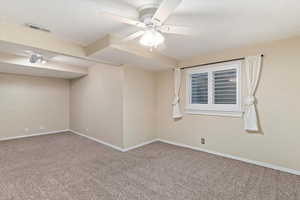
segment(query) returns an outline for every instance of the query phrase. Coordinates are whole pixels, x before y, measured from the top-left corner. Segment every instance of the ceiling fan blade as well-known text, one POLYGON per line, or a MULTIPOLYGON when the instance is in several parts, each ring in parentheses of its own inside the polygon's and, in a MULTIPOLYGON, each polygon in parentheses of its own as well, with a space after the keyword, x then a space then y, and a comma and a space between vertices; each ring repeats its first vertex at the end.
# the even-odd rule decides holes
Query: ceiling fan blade
POLYGON ((133 40, 143 35, 144 33, 144 31, 139 31, 137 32, 136 32, 132 34, 131 34, 128 36, 122 39, 122 41, 126 42, 127 41, 133 40))
POLYGON ((141 28, 146 28, 146 25, 143 23, 137 20, 132 19, 128 18, 113 14, 106 12, 101 12, 100 15, 110 18, 116 21, 120 21, 119 22, 135 26, 141 28))
POLYGON ((170 34, 187 35, 197 35, 190 27, 180 26, 167 25, 163 25, 163 26, 159 28, 160 31, 164 33, 170 34))
POLYGON ((161 23, 162 25, 165 21, 169 16, 178 6, 182 1, 183 0, 164 0, 160 5, 156 12, 152 18, 153 21, 161 25, 161 23))

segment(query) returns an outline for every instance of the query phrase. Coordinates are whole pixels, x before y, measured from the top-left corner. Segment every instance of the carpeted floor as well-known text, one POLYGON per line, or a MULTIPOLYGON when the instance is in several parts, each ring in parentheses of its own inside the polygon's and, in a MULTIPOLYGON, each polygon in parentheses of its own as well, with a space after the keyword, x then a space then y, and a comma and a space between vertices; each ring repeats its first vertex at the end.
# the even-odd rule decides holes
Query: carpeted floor
POLYGON ((79 136, 69 133, 57 134, 0 142, 0 200, 137 200, 300 200, 300 176, 293 175, 208 154, 157 142, 126 153, 122 153, 115 150, 79 136))

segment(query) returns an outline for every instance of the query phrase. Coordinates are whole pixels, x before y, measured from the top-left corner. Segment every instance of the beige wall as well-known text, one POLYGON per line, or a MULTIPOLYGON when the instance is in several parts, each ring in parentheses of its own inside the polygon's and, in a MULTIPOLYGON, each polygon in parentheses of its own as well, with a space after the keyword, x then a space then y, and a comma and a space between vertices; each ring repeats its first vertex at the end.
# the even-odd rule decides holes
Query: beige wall
MULTIPOLYGON (((185 114, 182 120, 175 121, 171 118, 173 91, 173 71, 169 70, 156 73, 131 67, 118 67, 103 65, 97 65, 89 69, 89 75, 72 81, 60 79, 0 74, 0 125, 0 138, 44 132, 68 129, 70 116, 70 128, 74 130, 122 148, 127 148, 150 140, 156 137, 201 148, 290 168, 300 170, 300 162, 298 158, 300 154, 300 135, 298 126, 300 111, 300 77, 300 59, 299 55, 300 45, 300 37, 291 39, 242 48, 232 49, 213 54, 199 56, 182 62, 182 66, 199 64, 263 53, 265 55, 264 60, 261 81, 257 92, 258 104, 258 111, 262 132, 256 134, 244 132, 242 118, 223 117, 200 115, 189 115, 185 114), (200 145, 200 137, 206 138, 206 145, 200 145), (24 128, 30 129, 27 133, 24 128)), ((185 97, 184 78, 181 93, 181 107, 184 111, 185 97)))
POLYGON ((17 75, 5 74, 0 74, 0 138, 12 137, 47 132, 65 130, 69 128, 69 81, 61 79, 17 75))
POLYGON ((70 107, 71 129, 108 143, 115 145, 122 148, 127 148, 145 142, 149 141, 155 138, 155 77, 153 72, 133 67, 119 67, 102 65, 98 65, 90 68, 89 75, 82 78, 76 79, 71 81, 71 102, 70 107))
MULTIPOLYGON (((173 74, 171 70, 165 71, 158 74, 157 79, 157 116, 158 136, 163 139, 207 149, 218 152, 269 163, 298 170, 300 170, 300 160, 298 159, 300 154, 300 133, 299 129, 300 115, 300 59, 299 55, 300 49, 300 38, 294 38, 292 39, 244 48, 232 49, 213 54, 200 56, 186 61, 181 64, 184 66, 193 65, 258 54, 262 53, 265 55, 264 60, 261 81, 257 92, 258 104, 258 110, 262 131, 260 134, 249 134, 243 130, 243 122, 242 118, 223 117, 199 115, 191 115, 185 114, 182 120, 175 121, 171 118, 173 90, 173 74), (200 139, 202 137, 206 138, 206 145, 200 145, 200 139)), ((184 78, 181 93, 181 107, 184 112, 185 97, 184 78)))
POLYGON ((70 114, 70 118, 71 122, 70 127, 71 129, 119 147, 123 147, 123 119, 122 121, 123 113, 123 96, 122 92, 123 74, 122 68, 118 67, 103 65, 97 65, 89 68, 89 75, 82 78, 76 79, 71 81, 70 114))
POLYGON ((123 107, 124 133, 124 147, 126 148, 146 142, 152 140, 156 137, 155 130, 155 111, 156 107, 155 100, 156 100, 155 93, 155 73, 153 72, 144 70, 140 68, 130 67, 124 67, 124 75, 123 94, 124 100, 123 107))

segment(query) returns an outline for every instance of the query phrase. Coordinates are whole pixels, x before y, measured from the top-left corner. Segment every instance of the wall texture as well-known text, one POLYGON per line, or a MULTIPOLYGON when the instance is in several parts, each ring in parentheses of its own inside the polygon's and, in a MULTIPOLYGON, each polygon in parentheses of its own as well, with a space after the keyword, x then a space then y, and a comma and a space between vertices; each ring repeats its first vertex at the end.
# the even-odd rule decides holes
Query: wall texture
POLYGON ((124 76, 123 93, 124 101, 123 105, 124 135, 124 147, 126 148, 146 142, 152 140, 156 137, 155 130, 155 114, 156 106, 155 102, 156 98, 155 83, 155 73, 153 72, 144 70, 140 68, 130 67, 124 67, 124 76))
MULTIPOLYGON (((173 93, 173 70, 168 70, 155 73, 131 67, 116 67, 104 65, 97 65, 89 69, 89 75, 75 80, 69 81, 60 79, 0 74, 0 134, 0 138, 68 129, 70 115, 70 128, 74 130, 103 141, 123 148, 127 148, 150 140, 157 137, 171 141, 185 144, 239 157, 265 162, 284 167, 300 170, 300 162, 298 158, 300 154, 300 135, 299 131, 300 97, 299 93, 300 89, 300 59, 299 55, 300 45, 300 37, 242 48, 232 49, 212 54, 199 56, 182 62, 181 66, 185 66, 217 61, 264 53, 262 76, 257 93, 258 103, 258 112, 262 131, 258 133, 248 133, 244 131, 242 118, 184 114, 183 119, 174 121, 171 117, 173 93), (206 145, 200 145, 200 137, 206 138, 206 145)), ((181 95, 181 108, 184 112, 185 96, 185 81, 183 77, 181 95)))
POLYGON ((119 147, 123 148, 123 95, 122 91, 123 89, 122 85, 123 81, 123 72, 122 68, 118 67, 103 65, 97 65, 89 68, 89 75, 81 78, 77 79, 71 81, 70 110, 70 121, 71 119, 70 127, 71 129, 119 147))
POLYGON ((55 131, 65 130, 69 128, 69 80, 50 78, 5 74, 0 74, 0 113, 1 111, 0 120, 0 138, 12 137, 32 134, 55 131))
MULTIPOLYGON (((299 146, 300 142, 299 121, 300 108, 299 104, 300 100, 300 81, 299 77, 300 73, 300 59, 299 55, 300 47, 300 38, 293 38, 286 40, 278 41, 255 46, 251 46, 244 48, 231 49, 218 53, 200 56, 193 58, 181 63, 182 66, 186 66, 241 57, 263 53, 265 56, 263 62, 262 76, 257 93, 258 103, 258 112, 262 131, 256 134, 252 133, 248 133, 243 130, 243 122, 242 118, 223 117, 202 115, 193 115, 185 114, 182 120, 174 121, 171 117, 172 108, 171 104, 173 96, 173 74, 172 70, 162 72, 157 75, 157 120, 158 134, 159 138, 171 141, 185 144, 239 157, 265 162, 284 167, 300 170, 300 161, 298 158, 300 154, 300 150, 299 146), (200 145, 200 139, 202 137, 206 138, 206 145, 200 145)), ((183 77, 181 96, 181 108, 184 112, 185 98, 185 81, 183 77)))
POLYGON ((155 77, 153 72, 133 67, 118 67, 102 65, 91 67, 88 76, 71 81, 71 100, 70 107, 71 129, 100 140, 122 148, 127 148, 154 139, 155 135, 155 77))

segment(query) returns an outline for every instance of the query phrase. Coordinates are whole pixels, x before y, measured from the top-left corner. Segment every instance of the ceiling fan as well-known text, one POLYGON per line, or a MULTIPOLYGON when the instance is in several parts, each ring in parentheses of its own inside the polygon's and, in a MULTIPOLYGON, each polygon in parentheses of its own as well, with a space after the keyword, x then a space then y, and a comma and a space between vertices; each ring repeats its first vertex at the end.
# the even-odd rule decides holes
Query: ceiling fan
POLYGON ((139 19, 132 19, 105 12, 101 14, 114 20, 137 27, 143 30, 141 30, 136 32, 124 38, 123 37, 123 41, 128 41, 136 39, 140 37, 139 43, 145 46, 148 47, 152 50, 152 48, 156 48, 160 45, 164 43, 165 38, 163 34, 165 33, 168 34, 192 35, 192 31, 189 27, 169 25, 165 24, 166 20, 179 5, 183 0, 164 0, 160 5, 154 4, 148 4, 139 8, 139 19))

